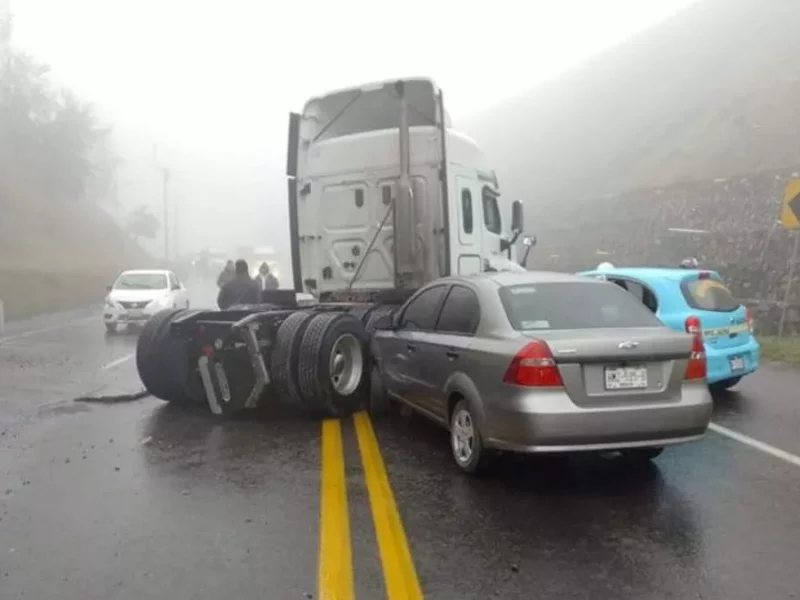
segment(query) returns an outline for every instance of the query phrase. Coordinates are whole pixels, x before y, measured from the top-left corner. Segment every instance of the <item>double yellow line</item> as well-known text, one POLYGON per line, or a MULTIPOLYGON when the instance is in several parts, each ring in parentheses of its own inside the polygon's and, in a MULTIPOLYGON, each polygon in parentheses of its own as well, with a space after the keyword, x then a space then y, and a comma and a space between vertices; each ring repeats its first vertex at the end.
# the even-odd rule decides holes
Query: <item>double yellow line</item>
MULTIPOLYGON (((322 425, 322 451, 321 502, 318 589, 318 597, 322 600, 353 600, 355 595, 344 457, 341 422, 337 420, 325 420, 322 425)), ((422 600, 422 594, 411 554, 372 424, 367 414, 362 412, 354 415, 354 422, 384 576, 388 600, 422 600)))

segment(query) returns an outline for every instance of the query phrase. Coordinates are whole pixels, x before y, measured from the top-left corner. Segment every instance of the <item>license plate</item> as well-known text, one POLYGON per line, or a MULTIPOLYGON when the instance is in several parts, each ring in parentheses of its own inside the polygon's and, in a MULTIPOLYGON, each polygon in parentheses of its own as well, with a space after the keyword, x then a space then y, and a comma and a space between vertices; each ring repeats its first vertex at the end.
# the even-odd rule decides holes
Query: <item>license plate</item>
POLYGON ((647 371, 646 367, 607 367, 605 370, 605 389, 610 390, 646 389, 648 384, 647 381, 647 371))
POLYGON ((739 371, 744 369, 745 365, 744 358, 740 356, 729 358, 729 362, 731 371, 739 371))
POLYGON ((138 320, 142 319, 144 315, 143 311, 139 310, 129 310, 127 314, 127 319, 130 320, 138 320))

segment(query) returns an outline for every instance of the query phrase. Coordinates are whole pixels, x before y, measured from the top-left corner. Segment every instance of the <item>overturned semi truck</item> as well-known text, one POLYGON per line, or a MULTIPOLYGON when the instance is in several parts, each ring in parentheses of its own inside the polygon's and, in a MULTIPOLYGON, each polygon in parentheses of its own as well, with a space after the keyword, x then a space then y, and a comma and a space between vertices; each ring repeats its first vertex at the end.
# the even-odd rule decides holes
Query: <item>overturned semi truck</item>
POLYGON ((269 291, 265 305, 232 307, 228 310, 165 310, 149 320, 137 343, 136 362, 142 383, 152 395, 174 404, 207 405, 214 414, 222 415, 274 401, 286 402, 313 416, 342 416, 369 406, 371 356, 369 338, 379 321, 390 319, 421 286, 448 274, 475 274, 487 270, 519 270, 514 249, 523 223, 522 202, 503 204, 496 176, 475 141, 451 128, 442 93, 431 79, 411 78, 337 90, 307 101, 302 113, 290 113, 287 164, 290 239, 294 289, 269 291))

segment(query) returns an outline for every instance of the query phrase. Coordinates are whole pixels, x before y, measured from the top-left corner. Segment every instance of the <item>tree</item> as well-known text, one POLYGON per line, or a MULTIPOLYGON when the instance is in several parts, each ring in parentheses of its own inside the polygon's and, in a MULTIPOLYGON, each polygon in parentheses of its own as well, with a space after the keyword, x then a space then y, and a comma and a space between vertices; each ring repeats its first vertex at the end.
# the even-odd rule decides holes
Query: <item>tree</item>
POLYGON ((161 226, 160 222, 145 205, 141 205, 129 213, 126 226, 126 231, 135 238, 155 239, 156 236, 161 226))
POLYGON ((107 143, 109 129, 100 127, 91 106, 82 102, 68 90, 54 86, 49 77, 49 66, 14 48, 11 42, 11 20, 0 15, 0 179, 13 173, 16 178, 24 180, 29 192, 46 201, 84 199, 88 193, 96 199, 107 197, 113 175, 113 158, 107 143))

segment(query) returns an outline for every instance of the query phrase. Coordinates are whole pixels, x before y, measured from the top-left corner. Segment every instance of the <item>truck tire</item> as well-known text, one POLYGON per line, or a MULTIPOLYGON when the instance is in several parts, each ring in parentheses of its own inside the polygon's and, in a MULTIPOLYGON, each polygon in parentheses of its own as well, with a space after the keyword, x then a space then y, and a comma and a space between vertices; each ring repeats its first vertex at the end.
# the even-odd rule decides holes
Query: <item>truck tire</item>
POLYGON ((389 315, 389 316, 393 315, 397 308, 393 306, 378 306, 371 311, 365 324, 366 334, 371 335, 375 330, 375 326, 378 320, 383 317, 389 315))
POLYGON ((298 361, 303 335, 315 313, 303 311, 292 314, 281 323, 276 336, 275 345, 270 358, 270 373, 275 389, 280 401, 299 408, 303 407, 303 400, 298 385, 298 361))
POLYGON ((135 357, 137 369, 140 378, 146 390, 154 396, 162 399, 169 394, 169 386, 161 363, 160 340, 164 329, 168 328, 171 319, 177 311, 170 309, 159 312, 148 320, 138 338, 135 357))
MULTIPOLYGON (((205 392, 199 372, 192 362, 188 352, 189 348, 186 341, 172 335, 168 325, 162 332, 160 340, 161 358, 165 375, 170 387, 170 398, 161 398, 171 402, 187 405, 202 405, 206 403, 205 392)), ((179 309, 169 320, 169 324, 178 317, 185 317, 205 311, 195 309, 179 309)))
POLYGON ((328 417, 340 417, 349 415, 367 404, 369 391, 370 367, 367 336, 363 323, 356 317, 347 313, 332 312, 317 314, 310 322, 303 336, 299 354, 298 371, 298 382, 305 409, 309 412, 328 417))
POLYGON ((136 363, 140 378, 148 392, 159 399, 178 404, 193 404, 202 403, 204 397, 199 376, 190 366, 185 341, 172 337, 169 328, 171 322, 178 316, 190 312, 186 309, 167 309, 156 314, 147 322, 138 340, 136 354, 136 363))

